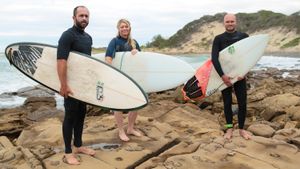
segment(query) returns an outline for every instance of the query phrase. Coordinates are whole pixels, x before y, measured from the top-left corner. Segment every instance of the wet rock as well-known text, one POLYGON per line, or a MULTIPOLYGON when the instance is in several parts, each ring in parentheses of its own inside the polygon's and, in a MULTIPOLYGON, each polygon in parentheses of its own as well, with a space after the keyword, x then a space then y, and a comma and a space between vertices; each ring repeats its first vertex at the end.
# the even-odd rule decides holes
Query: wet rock
POLYGON ((55 108, 56 106, 56 102, 54 97, 29 97, 31 98, 27 98, 24 103, 24 107, 25 107, 30 111, 32 112, 38 110, 41 106, 45 106, 55 108))
POLYGON ((0 139, 0 167, 1 169, 4 168, 4 169, 9 168, 16 168, 29 169, 41 166, 38 164, 34 165, 36 166, 31 165, 31 161, 26 158, 26 154, 24 154, 22 150, 24 148, 20 147, 16 147, 6 138, 8 137, 1 136, 0 139))
POLYGON ((275 131, 273 128, 267 125, 263 124, 254 124, 250 126, 249 126, 247 130, 248 130, 254 134, 255 135, 259 136, 268 137, 268 138, 272 136, 273 136, 273 135, 275 131))
POLYGON ((0 135, 8 135, 17 134, 21 132, 27 125, 24 123, 21 117, 28 112, 26 109, 19 107, 15 108, 9 109, 0 109, 0 135))
POLYGON ((13 98, 11 97, 17 95, 17 92, 5 92, 0 94, 0 99, 4 99, 4 100, 9 98, 13 98))
POLYGON ((34 154, 31 153, 29 149, 25 148, 21 148, 22 153, 23 152, 25 160, 30 164, 31 168, 37 169, 41 169, 43 168, 41 162, 36 158, 34 154))
POLYGON ((290 117, 291 116, 287 114, 283 114, 278 116, 277 116, 272 119, 271 121, 275 123, 278 123, 281 127, 282 125, 282 129, 286 124, 287 122, 291 120, 290 117))
POLYGON ((266 98, 261 102, 264 107, 266 107, 265 111, 261 114, 264 119, 266 120, 270 120, 276 116, 283 114, 285 114, 285 109, 290 107, 293 106, 300 104, 300 97, 298 97, 292 94, 288 93, 286 94, 278 95, 266 98))
POLYGON ((298 122, 296 121, 289 121, 285 124, 284 129, 295 128, 296 128, 298 122))
POLYGON ((278 130, 283 129, 281 128, 285 127, 280 124, 276 122, 262 121, 258 121, 252 124, 263 124, 267 125, 271 127, 275 130, 277 131, 278 130))
POLYGON ((283 129, 276 131, 273 137, 274 139, 281 140, 287 142, 291 142, 289 141, 295 138, 300 137, 300 130, 298 129, 292 128, 288 128, 290 129, 283 129))
POLYGON ((135 143, 130 143, 125 147, 123 148, 127 151, 140 151, 144 150, 144 147, 135 143))
POLYGON ((300 149, 300 136, 299 136, 295 138, 292 138, 290 141, 290 142, 295 145, 300 149))
POLYGON ((46 144, 44 145, 38 145, 31 147, 30 146, 30 150, 35 156, 39 157, 37 158, 42 160, 47 158, 55 154, 54 148, 51 146, 46 144))
POLYGON ((38 107, 37 110, 36 110, 32 112, 27 113, 26 118, 28 120, 34 122, 41 121, 45 119, 46 118, 50 118, 57 117, 61 119, 63 118, 64 114, 64 112, 60 110, 57 110, 56 108, 45 106, 40 106, 42 107, 38 107))
POLYGON ((40 85, 36 86, 34 86, 22 88, 17 91, 17 95, 21 97, 28 97, 26 98, 31 97, 54 97, 55 92, 40 85))
POLYGON ((262 104, 266 105, 264 106, 279 108, 287 108, 292 106, 296 106, 300 104, 300 97, 294 95, 290 93, 285 93, 287 94, 282 94, 266 98, 262 101, 262 104))
POLYGON ((15 144, 26 147, 33 147, 37 145, 41 145, 45 144, 55 146, 59 145, 63 143, 62 138, 62 133, 61 122, 59 119, 55 118, 50 118, 48 119, 43 121, 39 123, 35 123, 32 125, 24 129, 17 140, 15 144))
POLYGON ((108 109, 101 108, 96 106, 88 105, 87 106, 87 116, 100 116, 106 114, 111 114, 110 110, 108 109))
POLYGON ((285 110, 290 116, 291 114, 291 119, 295 121, 300 121, 300 106, 292 106, 288 108, 285 110))
POLYGON ((264 120, 270 121, 271 119, 275 117, 286 113, 283 108, 275 109, 273 108, 275 107, 266 107, 265 110, 261 113, 261 117, 262 116, 264 120))
POLYGON ((247 98, 249 103, 254 102, 260 101, 267 97, 267 94, 265 92, 259 91, 261 92, 254 92, 250 95, 247 97, 249 98, 247 98))

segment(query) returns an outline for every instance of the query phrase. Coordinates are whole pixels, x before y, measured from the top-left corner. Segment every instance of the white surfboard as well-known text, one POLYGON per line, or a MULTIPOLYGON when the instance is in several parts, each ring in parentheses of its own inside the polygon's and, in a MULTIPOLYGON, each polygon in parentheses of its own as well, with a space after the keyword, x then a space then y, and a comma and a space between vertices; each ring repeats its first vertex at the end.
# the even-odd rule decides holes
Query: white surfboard
MULTIPOLYGON (((125 74, 113 67, 101 61, 84 54, 76 52, 71 52, 67 61, 68 66, 67 69, 68 83, 73 93, 72 97, 90 104, 106 108, 117 110, 130 110, 144 107, 148 102, 147 96, 138 84, 132 79, 125 74)), ((35 43, 16 43, 9 45, 6 49, 6 55, 11 64, 15 66, 16 68, 27 76, 45 86, 57 92, 60 90, 60 83, 57 72, 57 48, 50 45, 35 43)))
MULTIPOLYGON (((263 54, 268 42, 269 38, 268 34, 263 34, 259 35, 255 35, 241 40, 233 44, 222 50, 219 54, 219 59, 223 72, 230 77, 234 78, 231 81, 233 85, 238 79, 238 77, 244 77, 250 70, 250 69, 254 67, 263 54)), ((209 80, 207 88, 207 94, 212 93, 216 90, 222 91, 227 87, 222 80, 216 71, 213 66, 209 80)))
MULTIPOLYGON (((232 78, 231 80, 232 84, 238 81, 238 77, 244 77, 250 70, 256 64, 263 54, 266 47, 269 39, 268 35, 255 35, 241 40, 233 44, 222 50, 219 54, 219 61, 221 65, 223 72, 227 75, 232 78)), ((184 98, 187 100, 191 99, 196 100, 206 97, 211 95, 217 91, 221 91, 227 88, 223 81, 215 69, 212 63, 211 59, 209 59, 199 68, 198 68, 196 73, 185 85, 182 90, 184 98)))
MULTIPOLYGON (((175 57, 163 54, 156 53, 150 52, 139 52, 132 56, 130 52, 117 52, 113 61, 113 66, 118 69, 122 71, 131 77, 143 88, 145 92, 149 93, 154 92, 158 92, 174 88, 181 85, 194 75, 195 69, 189 64, 175 57)), ((105 53, 101 53, 94 55, 92 56, 103 61, 105 60, 105 53)))

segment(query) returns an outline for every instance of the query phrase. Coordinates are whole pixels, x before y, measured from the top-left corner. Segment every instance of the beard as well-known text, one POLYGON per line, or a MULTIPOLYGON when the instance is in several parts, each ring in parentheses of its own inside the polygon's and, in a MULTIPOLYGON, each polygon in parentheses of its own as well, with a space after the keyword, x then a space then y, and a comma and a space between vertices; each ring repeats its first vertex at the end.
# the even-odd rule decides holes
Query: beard
POLYGON ((88 26, 89 22, 88 21, 84 21, 78 22, 80 21, 76 20, 76 23, 75 23, 77 27, 83 30, 84 29, 88 26))
POLYGON ((235 27, 233 26, 228 26, 230 27, 226 27, 226 31, 229 32, 234 32, 235 31, 235 27))

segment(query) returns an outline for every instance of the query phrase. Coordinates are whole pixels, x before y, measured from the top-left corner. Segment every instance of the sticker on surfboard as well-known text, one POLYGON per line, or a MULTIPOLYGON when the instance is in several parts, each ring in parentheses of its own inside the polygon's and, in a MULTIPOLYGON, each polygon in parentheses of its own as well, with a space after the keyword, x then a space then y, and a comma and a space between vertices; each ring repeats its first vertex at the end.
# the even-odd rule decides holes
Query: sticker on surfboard
POLYGON ((104 83, 99 81, 98 80, 96 87, 96 96, 97 100, 102 101, 103 101, 104 97, 104 96, 103 92, 104 93, 103 89, 104 83))

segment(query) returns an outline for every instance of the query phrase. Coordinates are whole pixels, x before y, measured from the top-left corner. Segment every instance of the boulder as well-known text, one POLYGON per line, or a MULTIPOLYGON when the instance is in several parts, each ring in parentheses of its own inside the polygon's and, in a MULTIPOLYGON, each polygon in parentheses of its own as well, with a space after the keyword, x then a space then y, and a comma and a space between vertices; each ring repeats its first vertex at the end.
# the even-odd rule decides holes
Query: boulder
POLYGON ((267 125, 263 124, 252 124, 254 125, 250 125, 247 130, 253 133, 254 135, 259 136, 265 137, 269 138, 272 137, 275 131, 273 128, 267 125))

